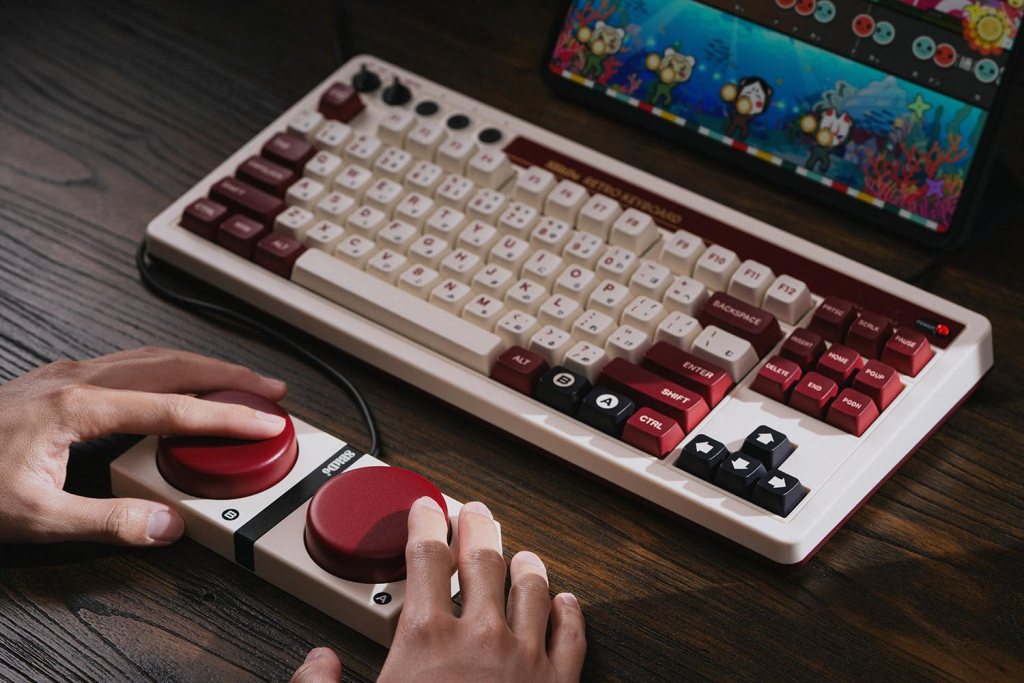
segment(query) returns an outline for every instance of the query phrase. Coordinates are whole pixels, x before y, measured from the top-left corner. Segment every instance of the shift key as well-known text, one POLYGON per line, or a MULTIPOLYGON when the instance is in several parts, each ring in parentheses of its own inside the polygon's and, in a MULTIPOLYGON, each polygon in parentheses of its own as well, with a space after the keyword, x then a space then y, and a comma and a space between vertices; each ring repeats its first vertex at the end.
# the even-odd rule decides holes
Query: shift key
POLYGON ((642 362, 643 367, 676 382, 700 395, 711 408, 717 405, 725 396, 733 385, 733 381, 726 371, 666 342, 659 342, 648 350, 642 362))
POLYGON ((767 312, 721 292, 717 292, 704 303, 698 317, 701 324, 705 327, 712 325, 749 341, 759 356, 764 357, 782 338, 783 334, 776 318, 767 312))
POLYGON ((677 421, 687 434, 710 412, 707 403, 696 393, 622 358, 616 358, 603 367, 596 386, 604 386, 632 398, 638 405, 649 407, 677 421))
POLYGON ((275 217, 284 210, 285 204, 283 200, 266 192, 262 191, 243 181, 230 177, 226 177, 216 183, 210 190, 210 197, 215 200, 231 208, 252 218, 267 227, 272 227, 275 217))

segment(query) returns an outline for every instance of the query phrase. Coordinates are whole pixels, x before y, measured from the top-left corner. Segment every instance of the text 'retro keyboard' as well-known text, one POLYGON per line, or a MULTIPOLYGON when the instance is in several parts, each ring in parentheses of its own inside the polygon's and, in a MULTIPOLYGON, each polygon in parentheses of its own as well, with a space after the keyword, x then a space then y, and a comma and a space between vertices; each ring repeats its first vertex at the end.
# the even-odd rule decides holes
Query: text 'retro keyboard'
POLYGON ((806 560, 971 391, 993 362, 988 320, 963 308, 367 55, 348 62, 150 223, 146 236, 150 253, 603 479, 784 565, 806 560))

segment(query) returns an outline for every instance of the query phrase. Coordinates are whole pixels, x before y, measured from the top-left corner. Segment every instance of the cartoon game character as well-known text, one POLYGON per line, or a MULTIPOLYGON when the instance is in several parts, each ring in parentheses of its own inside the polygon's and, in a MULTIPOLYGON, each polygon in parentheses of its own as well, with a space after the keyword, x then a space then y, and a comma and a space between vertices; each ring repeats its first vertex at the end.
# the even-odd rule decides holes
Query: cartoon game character
POLYGON ((691 78, 696 60, 693 56, 683 54, 670 47, 665 49, 663 54, 652 53, 647 56, 645 64, 647 69, 657 74, 657 80, 653 83, 648 100, 651 105, 669 108, 672 103, 672 91, 676 85, 687 81, 691 78), (662 100, 664 105, 658 105, 662 100))
POLYGON ((749 134, 749 124, 750 120, 762 114, 768 107, 774 92, 773 88, 761 77, 752 76, 740 79, 738 84, 728 83, 722 87, 720 94, 723 101, 730 105, 733 110, 729 115, 729 124, 725 131, 725 135, 744 140, 749 134))
POLYGON ((585 63, 580 75, 597 80, 602 74, 604 69, 603 62, 608 55, 615 54, 621 49, 626 30, 608 25, 602 21, 597 21, 592 29, 587 26, 581 27, 577 34, 577 39, 588 48, 585 55, 585 63))
POLYGON ((803 132, 814 136, 814 142, 805 165, 808 170, 813 171, 820 166, 820 173, 827 173, 831 165, 831 155, 840 151, 847 141, 853 124, 853 120, 848 113, 837 111, 834 107, 820 113, 820 119, 813 114, 808 114, 801 118, 800 127, 803 132))

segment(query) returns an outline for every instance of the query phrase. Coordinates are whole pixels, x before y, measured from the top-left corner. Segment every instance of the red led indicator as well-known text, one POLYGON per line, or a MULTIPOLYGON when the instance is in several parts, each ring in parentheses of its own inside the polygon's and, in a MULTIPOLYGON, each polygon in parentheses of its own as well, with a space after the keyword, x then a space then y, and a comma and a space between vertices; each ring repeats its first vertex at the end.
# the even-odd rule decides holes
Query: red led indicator
POLYGON ((936 333, 939 335, 944 337, 949 335, 950 331, 949 327, 943 324, 938 324, 936 327, 936 333))

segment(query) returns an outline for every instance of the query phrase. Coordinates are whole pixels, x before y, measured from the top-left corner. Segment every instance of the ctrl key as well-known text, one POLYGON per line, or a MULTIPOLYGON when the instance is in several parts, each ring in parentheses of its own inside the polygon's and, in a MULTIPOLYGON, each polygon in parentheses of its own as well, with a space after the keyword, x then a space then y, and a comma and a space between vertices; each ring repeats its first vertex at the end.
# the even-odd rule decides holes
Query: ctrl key
POLYGON ((623 429, 622 439, 637 448, 658 458, 663 458, 673 449, 677 446, 684 436, 684 432, 676 421, 648 407, 642 407, 628 418, 623 429))
POLYGON ((785 517, 794 509, 805 496, 807 491, 795 477, 784 473, 777 469, 771 471, 758 481, 753 490, 752 501, 759 506, 775 514, 785 517))

